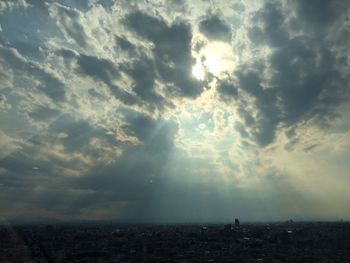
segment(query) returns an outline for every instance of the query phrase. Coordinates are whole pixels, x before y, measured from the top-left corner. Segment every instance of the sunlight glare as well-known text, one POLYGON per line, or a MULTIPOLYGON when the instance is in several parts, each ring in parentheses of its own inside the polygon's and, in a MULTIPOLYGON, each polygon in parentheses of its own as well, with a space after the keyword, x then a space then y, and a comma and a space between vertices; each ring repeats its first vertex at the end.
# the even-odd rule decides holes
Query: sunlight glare
POLYGON ((203 80, 205 76, 205 70, 201 62, 200 61, 199 59, 196 64, 196 65, 193 66, 192 71, 193 76, 199 80, 203 80))
POLYGON ((220 61, 220 58, 215 54, 210 52, 206 52, 205 55, 205 59, 204 64, 205 66, 208 70, 211 73, 215 76, 219 76, 222 71, 222 64, 221 66, 222 61, 220 61))
POLYGON ((196 78, 201 79, 205 78, 206 73, 210 73, 216 77, 220 77, 224 73, 232 73, 236 67, 238 62, 238 58, 233 54, 231 46, 225 43, 217 42, 211 42, 204 47, 199 53, 197 59, 197 63, 193 69, 193 74, 196 78), (199 58, 201 58, 199 63, 199 58))

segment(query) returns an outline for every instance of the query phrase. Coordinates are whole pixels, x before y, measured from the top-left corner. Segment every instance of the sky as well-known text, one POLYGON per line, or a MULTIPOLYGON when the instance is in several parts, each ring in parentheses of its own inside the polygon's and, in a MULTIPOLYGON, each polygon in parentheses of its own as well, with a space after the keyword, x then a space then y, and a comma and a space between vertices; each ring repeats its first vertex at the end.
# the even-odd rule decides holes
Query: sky
POLYGON ((222 222, 239 218, 243 221, 298 220, 350 220, 350 5, 348 0, 221 0, 85 0, 71 1, 1 0, 0 8, 0 220, 56 220, 63 221, 86 220, 111 220, 147 222, 222 222))

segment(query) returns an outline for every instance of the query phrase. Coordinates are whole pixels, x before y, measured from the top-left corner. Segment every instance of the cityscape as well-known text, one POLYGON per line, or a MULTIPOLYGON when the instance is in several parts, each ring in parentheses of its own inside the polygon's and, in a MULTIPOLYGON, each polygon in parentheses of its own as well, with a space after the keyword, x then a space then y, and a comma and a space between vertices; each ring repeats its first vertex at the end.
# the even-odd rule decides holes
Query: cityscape
POLYGON ((0 0, 0 263, 277 263, 350 263, 350 0, 0 0))
POLYGON ((0 262, 4 263, 17 262, 50 263, 73 262, 109 262, 113 263, 132 262, 157 262, 161 263, 210 262, 267 262, 271 263, 294 262, 350 262, 350 222, 295 222, 291 221, 276 223, 246 223, 240 224, 237 218, 234 224, 136 224, 122 224, 118 225, 110 224, 75 224, 47 225, 43 224, 33 225, 0 226, 0 262))

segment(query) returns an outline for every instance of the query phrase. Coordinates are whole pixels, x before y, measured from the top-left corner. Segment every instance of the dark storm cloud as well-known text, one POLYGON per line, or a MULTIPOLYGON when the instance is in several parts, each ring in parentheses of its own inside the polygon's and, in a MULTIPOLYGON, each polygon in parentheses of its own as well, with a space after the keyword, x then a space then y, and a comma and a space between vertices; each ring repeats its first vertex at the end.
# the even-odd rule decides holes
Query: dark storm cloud
POLYGON ((126 25, 140 36, 153 42, 154 46, 153 52, 156 69, 161 78, 164 80, 168 87, 168 92, 172 94, 188 97, 197 97, 203 90, 203 83, 193 78, 192 73, 192 67, 194 63, 194 60, 191 54, 191 48, 192 32, 190 27, 191 26, 183 22, 168 25, 164 20, 156 18, 138 11, 128 15, 125 20, 126 25))
POLYGON ((231 40, 231 30, 229 26, 222 20, 216 15, 213 15, 206 18, 199 23, 199 29, 201 33, 205 35, 208 39, 213 40, 217 40, 226 42, 230 42, 231 40))
MULTIPOLYGON (((242 89, 252 98, 257 111, 253 119, 241 99, 242 106, 239 114, 249 129, 250 137, 261 146, 265 146, 273 142, 278 128, 279 124, 290 127, 308 120, 322 120, 324 126, 324 121, 334 116, 334 111, 341 101, 348 101, 348 75, 344 77, 339 70, 343 65, 342 58, 335 56, 337 39, 328 40, 326 36, 320 39, 321 33, 325 31, 324 22, 330 27, 341 17, 334 16, 333 12, 341 6, 342 1, 326 1, 323 7, 323 1, 300 1, 297 9, 299 16, 289 23, 287 21, 287 14, 283 13, 281 5, 269 3, 262 9, 257 12, 253 18, 253 22, 261 23, 261 26, 252 26, 247 35, 253 44, 273 46, 273 52, 266 61, 262 60, 255 63, 241 64, 235 72, 238 79, 238 95, 242 89), (294 38, 290 35, 291 27, 301 29, 303 34, 294 38), (271 72, 272 76, 267 83, 269 87, 263 87, 264 71, 271 72), (304 13, 311 8, 315 12, 307 18, 304 13), (326 15, 331 15, 325 21, 318 19, 326 15), (313 28, 304 25, 310 24, 312 19, 313 28)), ((230 96, 219 84, 218 90, 222 97, 226 98, 230 96)), ((338 10, 339 15, 344 12, 342 10, 338 10)))

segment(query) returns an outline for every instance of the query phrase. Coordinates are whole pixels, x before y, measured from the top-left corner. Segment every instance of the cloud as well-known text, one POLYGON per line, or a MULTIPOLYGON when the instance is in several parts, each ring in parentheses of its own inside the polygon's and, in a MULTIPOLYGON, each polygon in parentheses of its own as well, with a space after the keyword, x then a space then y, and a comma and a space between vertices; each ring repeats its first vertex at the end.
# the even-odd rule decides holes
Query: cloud
POLYGON ((38 82, 36 88, 39 92, 43 92, 43 93, 54 101, 61 102, 66 99, 65 90, 65 86, 62 80, 56 75, 52 72, 35 63, 30 61, 17 52, 17 50, 12 48, 8 48, 4 46, 0 46, 1 62, 13 71, 19 74, 23 74, 31 78, 35 78, 38 82))
MULTIPOLYGON (((85 2, 68 3, 51 2, 46 4, 49 15, 55 23, 57 28, 58 28, 66 41, 66 43, 62 46, 66 47, 73 48, 80 52, 82 51, 90 53, 107 54, 111 51, 113 45, 114 31, 116 31, 112 22, 117 21, 117 16, 113 17, 109 15, 109 5, 106 3, 93 2, 89 3, 85 2)), ((55 34, 55 39, 60 38, 60 34, 55 34)))
POLYGON ((156 92, 155 86, 155 82, 158 76, 155 70, 153 61, 145 57, 141 57, 135 62, 131 65, 127 66, 124 65, 123 68, 124 72, 128 74, 135 82, 131 89, 137 94, 139 98, 146 102, 149 102, 151 106, 164 103, 164 98, 156 92))
POLYGON ((11 108, 11 104, 8 103, 7 100, 6 96, 2 94, 0 94, 0 111, 5 111, 11 108))
POLYGON ((222 80, 217 83, 217 88, 218 92, 223 100, 228 100, 237 98, 238 94, 238 90, 236 86, 234 84, 232 80, 222 80))
POLYGON ((177 128, 175 124, 159 120, 155 120, 147 116, 134 112, 129 112, 130 115, 124 128, 126 133, 136 137, 140 140, 141 144, 126 148, 121 157, 110 164, 105 164, 97 165, 84 176, 73 180, 74 187, 86 191, 95 191, 97 200, 90 200, 94 203, 98 202, 102 205, 109 202, 108 200, 121 201, 126 201, 132 205, 126 213, 125 217, 132 217, 136 216, 141 219, 146 218, 153 212, 149 208, 152 204, 155 189, 150 180, 156 182, 161 181, 164 175, 169 155, 174 146, 173 141, 177 128))
POLYGON ((194 63, 194 60, 191 53, 191 48, 192 32, 189 24, 182 22, 176 23, 169 25, 163 20, 151 16, 140 11, 129 14, 125 19, 125 24, 141 37, 145 38, 153 42, 154 46, 153 51, 155 65, 158 73, 163 80, 167 85, 167 92, 177 96, 192 97, 197 97, 203 90, 203 83, 195 79, 192 75, 192 67, 194 63))
POLYGON ((67 40, 71 42, 76 43, 84 48, 88 47, 88 37, 84 27, 82 26, 83 22, 83 16, 79 10, 55 3, 55 4, 50 5, 49 10, 50 16, 56 18, 56 23, 67 40))
MULTIPOLYGON (((49 129, 51 134, 57 134, 64 133, 68 135, 62 139, 62 143, 67 151, 72 151, 83 152, 84 146, 88 146, 94 137, 104 138, 108 138, 105 130, 94 127, 92 127, 88 121, 75 118, 72 116, 67 114, 63 114, 58 117, 50 124, 49 129)), ((112 140, 108 141, 113 144, 112 140)))
MULTIPOLYGON (((132 144, 119 141, 113 136, 108 135, 106 130, 93 125, 86 120, 48 108, 38 107, 28 114, 35 121, 49 121, 48 130, 33 136, 26 141, 19 144, 7 143, 8 155, 1 158, 0 167, 6 173, 6 177, 0 177, 1 184, 7 189, 2 194, 1 207, 9 197, 16 202, 17 207, 26 206, 36 213, 21 214, 20 210, 14 211, 7 209, 5 215, 9 217, 21 217, 31 219, 39 214, 50 218, 77 219, 84 215, 92 219, 99 219, 116 218, 120 216, 124 218, 136 216, 140 218, 142 213, 146 218, 147 208, 152 202, 153 191, 149 181, 162 177, 168 157, 174 146, 173 140, 177 130, 177 124, 164 120, 156 119, 136 111, 124 111, 124 124, 122 129, 128 136, 138 138, 139 144, 132 144), (120 214, 115 211, 106 212, 107 206, 111 209, 122 209, 126 210, 120 214), (102 214, 91 211, 92 207, 100 207, 102 214), (16 196, 18 192, 27 195, 26 199, 16 196)), ((2 142, 6 139, 1 137, 2 142)))
POLYGON ((61 113, 57 110, 42 106, 38 106, 35 110, 32 111, 28 114, 33 120, 38 121, 46 121, 49 119, 55 118, 61 113))
POLYGON ((0 2, 0 13, 8 12, 12 12, 14 9, 23 8, 27 8, 28 6, 26 0, 21 0, 15 1, 5 0, 0 2))
MULTIPOLYGON (((76 72, 82 76, 87 76, 95 80, 101 81, 107 85, 113 95, 127 105, 131 105, 137 103, 137 98, 114 83, 120 78, 120 70, 118 66, 108 59, 98 57, 89 55, 79 54, 70 50, 65 50, 64 49, 56 52, 65 59, 67 65, 70 65, 73 61, 77 66, 75 68, 76 72)), ((98 94, 95 90, 91 90, 90 94, 98 94)), ((72 71, 74 68, 72 66, 72 71)))
POLYGON ((326 1, 312 0, 307 2, 301 1, 296 1, 296 9, 299 16, 308 28, 310 25, 311 29, 316 29, 316 34, 319 31, 327 30, 329 26, 331 26, 339 19, 344 18, 348 9, 348 2, 344 0, 326 1))
MULTIPOLYGON (((239 86, 231 81, 231 86, 237 86, 241 99, 245 96, 252 97, 247 101, 252 102, 254 106, 247 110, 241 111, 241 116, 249 128, 251 138, 262 146, 266 146, 274 142, 277 133, 280 126, 292 127, 310 120, 315 120, 323 123, 333 117, 338 106, 344 97, 348 97, 346 80, 350 76, 344 76, 340 70, 342 63, 339 59, 336 49, 326 48, 331 45, 328 39, 320 39, 318 34, 308 34, 310 29, 303 26, 307 19, 301 14, 292 22, 280 5, 268 3, 254 15, 253 21, 258 22, 258 26, 252 27, 248 32, 248 36, 253 45, 269 46, 273 47, 271 54, 260 58, 254 65, 250 62, 240 64, 235 73, 239 86), (296 24, 302 28, 301 34, 294 37, 292 33, 296 24), (241 89, 246 93, 240 93, 241 89), (252 117, 247 118, 248 114, 252 117)), ((228 98, 230 94, 219 84, 218 91, 224 98, 228 98)), ((322 13, 327 9, 324 9, 315 4, 316 11, 322 13)), ((312 30, 325 30, 320 27, 312 30)), ((335 16, 333 22, 337 21, 335 16)), ((330 1, 327 5, 332 5, 330 1)))
POLYGON ((82 54, 78 56, 78 64, 82 70, 82 74, 83 73, 92 77, 95 77, 108 84, 112 84, 114 79, 118 78, 119 74, 118 70, 114 64, 110 61, 106 59, 98 58, 94 56, 90 56, 82 54))
POLYGON ((122 38, 123 37, 116 36, 116 40, 115 38, 117 44, 122 50, 132 53, 135 51, 135 46, 126 39, 122 38))
POLYGON ((199 22, 199 28, 200 32, 204 34, 208 39, 212 40, 216 40, 220 41, 229 42, 231 41, 231 30, 229 26, 216 15, 212 15, 208 17, 199 22))

